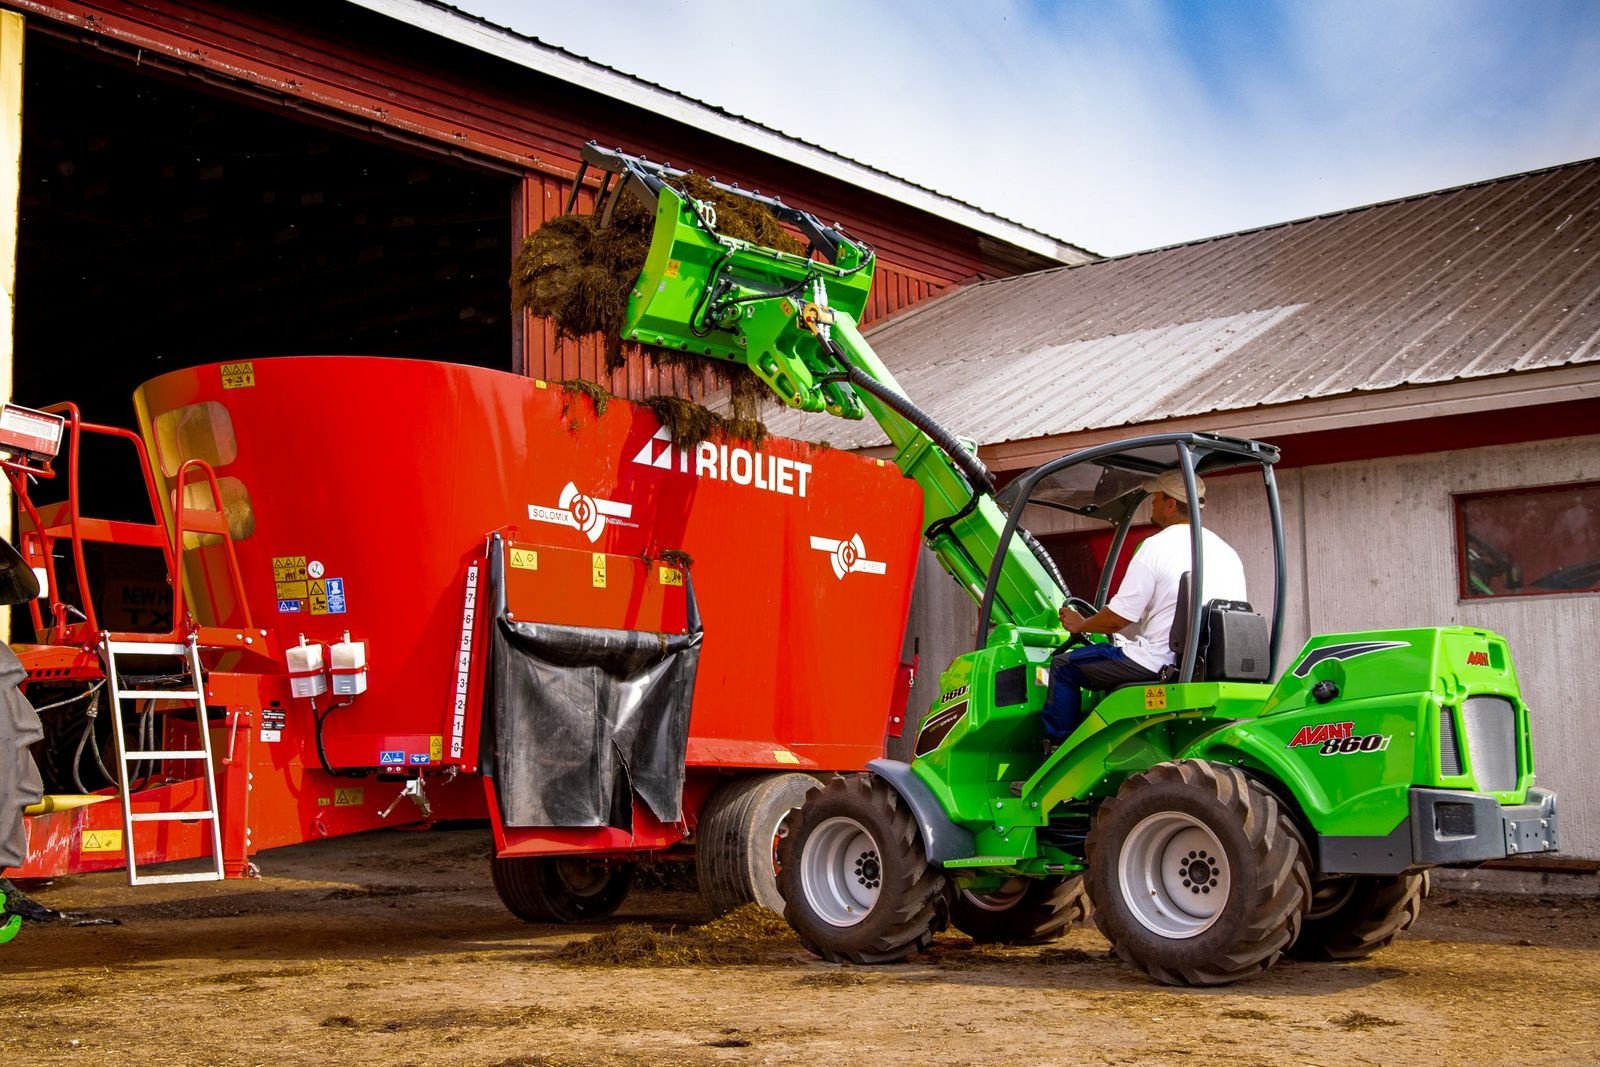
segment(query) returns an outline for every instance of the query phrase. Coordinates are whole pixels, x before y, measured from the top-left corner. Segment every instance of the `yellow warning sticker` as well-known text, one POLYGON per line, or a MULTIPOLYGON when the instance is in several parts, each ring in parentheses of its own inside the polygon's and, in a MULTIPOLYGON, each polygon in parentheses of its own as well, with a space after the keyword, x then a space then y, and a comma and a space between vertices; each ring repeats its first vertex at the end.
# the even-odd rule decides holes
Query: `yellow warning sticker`
POLYGON ((540 379, 534 379, 535 386, 539 389, 547 389, 548 385, 547 381, 540 379))
POLYGON ((325 599, 327 595, 326 580, 311 580, 307 583, 308 593, 300 595, 304 596, 308 595, 313 598, 321 597, 325 599))
POLYGON ((123 831, 119 829, 105 829, 103 830, 83 830, 81 836, 81 849, 82 853, 101 852, 120 852, 124 849, 122 843, 123 831))
POLYGON ((307 595, 307 583, 303 581, 277 581, 276 586, 277 591, 276 595, 278 600, 305 599, 307 595))
POLYGON ((443 739, 442 735, 432 735, 429 740, 429 753, 431 761, 438 762, 443 759, 443 739))
POLYGON ((592 553, 592 581, 595 588, 606 588, 606 557, 604 553, 592 553))
POLYGON ((538 570, 538 556, 536 550, 512 548, 510 554, 510 566, 519 569, 538 570))
POLYGON ((274 578, 276 582, 303 581, 307 578, 306 571, 307 557, 302 555, 273 557, 272 561, 274 572, 274 578))
POLYGON ((796 755, 789 751, 780 749, 781 750, 774 750, 773 755, 775 762, 786 764, 797 765, 801 762, 796 755))
POLYGON ((253 362, 224 363, 221 367, 221 381, 223 389, 230 389, 249 388, 254 386, 253 362))
POLYGON ((681 261, 674 259, 669 259, 664 270, 664 276, 670 278, 676 278, 680 275, 681 261))
POLYGON ((1146 710, 1156 710, 1168 708, 1166 687, 1156 686, 1154 687, 1145 687, 1145 693, 1144 702, 1146 710))
POLYGON ((336 789, 334 796, 334 805, 338 807, 356 807, 364 805, 364 787, 346 787, 336 789))
POLYGON ((328 598, 324 595, 319 596, 313 595, 308 598, 308 609, 310 614, 315 615, 325 615, 329 613, 328 608, 328 598))
POLYGON ((683 574, 681 570, 665 566, 661 566, 659 571, 661 584, 665 586, 683 586, 683 574))

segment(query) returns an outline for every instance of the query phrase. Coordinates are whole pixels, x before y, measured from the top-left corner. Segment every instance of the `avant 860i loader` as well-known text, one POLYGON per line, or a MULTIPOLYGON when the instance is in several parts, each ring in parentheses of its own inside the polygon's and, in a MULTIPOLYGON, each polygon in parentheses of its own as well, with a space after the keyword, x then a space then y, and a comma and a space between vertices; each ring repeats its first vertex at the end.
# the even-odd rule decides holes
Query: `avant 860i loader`
MULTIPOLYGON (((892 962, 922 948, 948 923, 981 940, 1027 942, 1049 940, 1088 909, 1121 958, 1163 983, 1211 986, 1263 972, 1284 954, 1353 959, 1385 945, 1416 917, 1429 869, 1557 848, 1555 794, 1535 788, 1528 716, 1503 638, 1458 626, 1315 636, 1273 683, 1283 612, 1283 537, 1269 444, 1182 432, 1093 447, 1044 464, 999 493, 977 456, 908 400, 856 328, 874 270, 870 249, 779 201, 754 197, 810 241, 809 257, 753 245, 716 232, 715 205, 679 192, 672 169, 590 144, 584 159, 657 207, 650 253, 630 300, 624 338, 749 367, 789 406, 855 419, 871 414, 897 449, 895 462, 923 491, 925 540, 949 573, 980 602, 976 647, 945 668, 910 764, 881 759, 812 793, 785 823, 778 876, 788 919, 810 951, 833 961, 892 962), (1085 696, 1086 718, 1061 747, 1044 756, 1040 719, 1051 657, 1065 641, 1057 609, 1069 600, 1087 614, 1103 605, 1149 476, 1176 469, 1194 494, 1197 474, 1245 469, 1261 473, 1277 554, 1272 618, 1233 606, 1180 601, 1179 663, 1170 680, 1085 696), (1117 531, 1093 600, 1071 597, 1054 565, 1021 523, 1047 507, 1109 522, 1117 531)), ((1191 588, 1203 589, 1201 515, 1193 517, 1191 588)))

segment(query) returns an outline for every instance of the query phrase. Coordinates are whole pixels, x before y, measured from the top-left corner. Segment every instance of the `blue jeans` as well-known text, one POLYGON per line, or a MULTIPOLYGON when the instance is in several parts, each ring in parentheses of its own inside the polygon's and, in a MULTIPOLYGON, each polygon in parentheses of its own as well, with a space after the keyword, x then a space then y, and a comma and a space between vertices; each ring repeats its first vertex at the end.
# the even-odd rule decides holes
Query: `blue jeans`
POLYGON ((1046 739, 1054 743, 1062 743, 1083 721, 1082 690, 1107 690, 1126 683, 1155 680, 1157 673, 1128 658, 1119 646, 1107 643, 1081 646, 1056 655, 1051 670, 1050 690, 1041 713, 1046 739))

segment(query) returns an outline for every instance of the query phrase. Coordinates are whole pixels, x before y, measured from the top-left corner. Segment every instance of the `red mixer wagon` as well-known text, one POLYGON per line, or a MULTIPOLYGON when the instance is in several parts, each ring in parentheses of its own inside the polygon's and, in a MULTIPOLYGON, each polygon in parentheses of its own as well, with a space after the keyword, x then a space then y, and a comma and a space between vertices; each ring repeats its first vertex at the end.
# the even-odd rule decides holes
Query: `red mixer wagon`
POLYGON ((495 882, 508 906, 525 918, 566 920, 607 915, 624 896, 635 859, 695 853, 702 890, 717 909, 752 899, 776 905, 771 856, 780 821, 821 772, 859 768, 882 753, 891 718, 902 712, 909 669, 898 661, 919 542, 920 491, 892 465, 797 441, 713 438, 681 447, 648 408, 502 372, 441 363, 361 357, 285 357, 180 369, 147 382, 134 394, 141 433, 91 425, 61 405, 64 456, 54 461, 24 440, 5 463, 19 502, 19 550, 47 579, 33 610, 38 644, 14 646, 29 672, 25 690, 46 718, 46 799, 28 818, 29 860, 12 876, 43 877, 126 867, 132 882, 245 876, 260 850, 387 826, 488 818, 496 838, 495 882), (79 498, 80 460, 101 439, 124 451, 128 484, 144 483, 154 522, 100 518, 79 498), (109 561, 136 548, 183 578, 148 613, 97 602, 109 561))

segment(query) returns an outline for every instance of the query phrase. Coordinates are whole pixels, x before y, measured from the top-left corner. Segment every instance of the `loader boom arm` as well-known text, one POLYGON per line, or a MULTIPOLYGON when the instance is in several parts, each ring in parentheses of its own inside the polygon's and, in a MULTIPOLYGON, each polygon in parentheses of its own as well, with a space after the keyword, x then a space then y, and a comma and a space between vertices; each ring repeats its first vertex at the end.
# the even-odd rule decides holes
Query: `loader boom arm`
MULTIPOLYGON (((924 539, 946 569, 979 603, 1006 524, 989 473, 969 449, 912 404, 857 329, 870 287, 874 261, 871 251, 808 214, 732 186, 716 186, 730 197, 753 198, 808 238, 810 256, 797 255, 720 235, 715 228, 716 203, 686 197, 669 182, 681 172, 591 144, 584 149, 584 162, 619 177, 614 187, 606 177, 598 210, 609 212, 606 197, 628 189, 655 197, 656 217, 650 251, 629 303, 624 339, 741 364, 757 375, 789 406, 855 420, 870 415, 883 428, 896 450, 895 463, 923 489, 924 539)), ((1009 543, 999 578, 991 622, 1041 628, 1057 628, 1056 611, 1066 592, 1047 556, 1028 537, 1009 543)))

